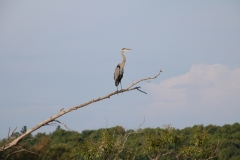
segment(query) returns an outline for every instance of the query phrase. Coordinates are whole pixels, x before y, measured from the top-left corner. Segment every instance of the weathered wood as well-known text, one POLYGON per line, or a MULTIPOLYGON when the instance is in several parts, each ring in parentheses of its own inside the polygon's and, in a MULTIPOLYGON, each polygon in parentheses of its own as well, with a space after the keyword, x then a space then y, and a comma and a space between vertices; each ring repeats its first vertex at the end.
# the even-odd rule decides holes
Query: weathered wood
POLYGON ((154 79, 158 77, 162 71, 161 69, 157 75, 153 77, 145 78, 141 79, 136 82, 133 82, 130 86, 125 89, 121 89, 123 90, 113 92, 102 97, 97 98, 89 101, 85 103, 81 104, 77 106, 75 106, 65 110, 63 109, 60 110, 60 112, 53 116, 52 116, 44 121, 40 123, 20 136, 16 138, 16 139, 9 143, 5 145, 0 148, 0 151, 4 151, 10 148, 15 146, 25 137, 35 131, 42 127, 42 126, 49 125, 49 123, 54 122, 54 121, 57 122, 56 119, 74 110, 76 110, 80 108, 84 107, 92 103, 103 100, 104 99, 109 98, 112 96, 122 92, 122 93, 125 92, 135 90, 139 90, 139 91, 144 93, 146 93, 138 89, 141 88, 140 86, 132 88, 134 86, 138 83, 144 81, 151 80, 149 79, 154 79))

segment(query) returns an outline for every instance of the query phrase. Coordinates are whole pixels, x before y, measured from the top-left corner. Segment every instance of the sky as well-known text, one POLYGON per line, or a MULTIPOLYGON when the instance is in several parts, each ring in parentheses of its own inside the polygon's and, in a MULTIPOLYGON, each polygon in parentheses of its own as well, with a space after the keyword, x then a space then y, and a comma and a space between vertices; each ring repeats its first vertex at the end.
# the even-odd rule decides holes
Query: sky
MULTIPOLYGON (((117 90, 113 79, 113 75, 116 65, 122 61, 121 49, 125 47, 133 49, 125 54, 127 58, 122 84, 124 89, 134 81, 156 75, 161 68, 163 72, 156 79, 138 84, 146 94, 136 91, 127 92, 120 94, 69 113, 57 119, 66 124, 70 130, 78 131, 111 127, 118 125, 122 126, 126 129, 135 129, 146 119, 142 128, 151 127, 162 127, 169 124, 179 129, 195 125, 219 125, 240 123, 240 1, 235 0, 229 1, 189 1, 100 1, 62 1, 33 1, 29 0, 17 1, 0 1, 0 138, 7 138, 9 126, 13 131, 17 126, 17 132, 24 126, 30 129, 39 123, 56 114, 63 108, 67 109, 113 92, 117 90)), ((56 126, 45 126, 33 133, 44 132, 49 133, 56 130, 56 126)))

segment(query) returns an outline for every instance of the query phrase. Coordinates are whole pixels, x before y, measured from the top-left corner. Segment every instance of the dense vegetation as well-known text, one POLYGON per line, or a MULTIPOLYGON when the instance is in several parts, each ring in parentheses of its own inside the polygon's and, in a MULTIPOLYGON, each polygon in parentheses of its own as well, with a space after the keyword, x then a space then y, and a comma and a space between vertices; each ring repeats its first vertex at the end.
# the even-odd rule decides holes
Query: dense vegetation
MULTIPOLYGON (((49 134, 43 133, 39 133, 34 136, 30 135, 20 142, 21 147, 28 150, 11 155, 8 159, 21 160, 64 160, 70 159, 74 160, 91 159, 135 159, 139 160, 156 159, 170 159, 207 159, 209 158, 223 160, 240 160, 240 123, 235 123, 231 125, 217 126, 213 125, 188 127, 181 130, 166 125, 164 128, 149 128, 133 130, 126 130, 120 126, 113 127, 113 128, 93 130, 86 130, 81 133, 74 131, 64 130, 58 126, 54 132, 49 134)), ((0 152, 0 160, 5 158, 16 150, 15 147, 4 152, 0 152)), ((14 133, 13 137, 17 137, 28 130, 25 125, 20 132, 14 133)), ((0 146, 4 145, 9 140, 4 139, 0 142, 0 146)))

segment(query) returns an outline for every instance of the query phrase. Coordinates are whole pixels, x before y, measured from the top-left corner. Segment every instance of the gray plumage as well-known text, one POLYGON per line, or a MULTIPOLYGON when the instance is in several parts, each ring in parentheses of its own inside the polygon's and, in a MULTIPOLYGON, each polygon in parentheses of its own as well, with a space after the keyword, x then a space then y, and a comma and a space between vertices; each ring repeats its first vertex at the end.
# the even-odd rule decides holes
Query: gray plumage
MULTIPOLYGON (((117 87, 118 88, 119 83, 121 84, 121 79, 122 81, 124 70, 124 66, 126 62, 126 58, 124 54, 125 50, 126 51, 132 50, 128 48, 123 48, 121 52, 122 58, 123 56, 123 61, 117 65, 116 70, 115 68, 114 76, 115 84, 117 87)), ((122 88, 122 84, 121 86, 121 90, 122 88)))
POLYGON ((118 87, 119 83, 121 83, 121 79, 123 78, 124 68, 120 67, 120 63, 119 66, 118 64, 115 70, 114 77, 116 87, 117 85, 118 87))

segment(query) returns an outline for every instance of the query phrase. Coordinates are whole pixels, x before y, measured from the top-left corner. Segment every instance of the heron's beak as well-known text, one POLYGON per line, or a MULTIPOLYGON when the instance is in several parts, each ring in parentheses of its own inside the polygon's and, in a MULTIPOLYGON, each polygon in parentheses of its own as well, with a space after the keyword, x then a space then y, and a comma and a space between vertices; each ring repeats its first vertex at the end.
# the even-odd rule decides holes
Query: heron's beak
POLYGON ((132 50, 133 49, 127 48, 123 49, 126 51, 132 50))

